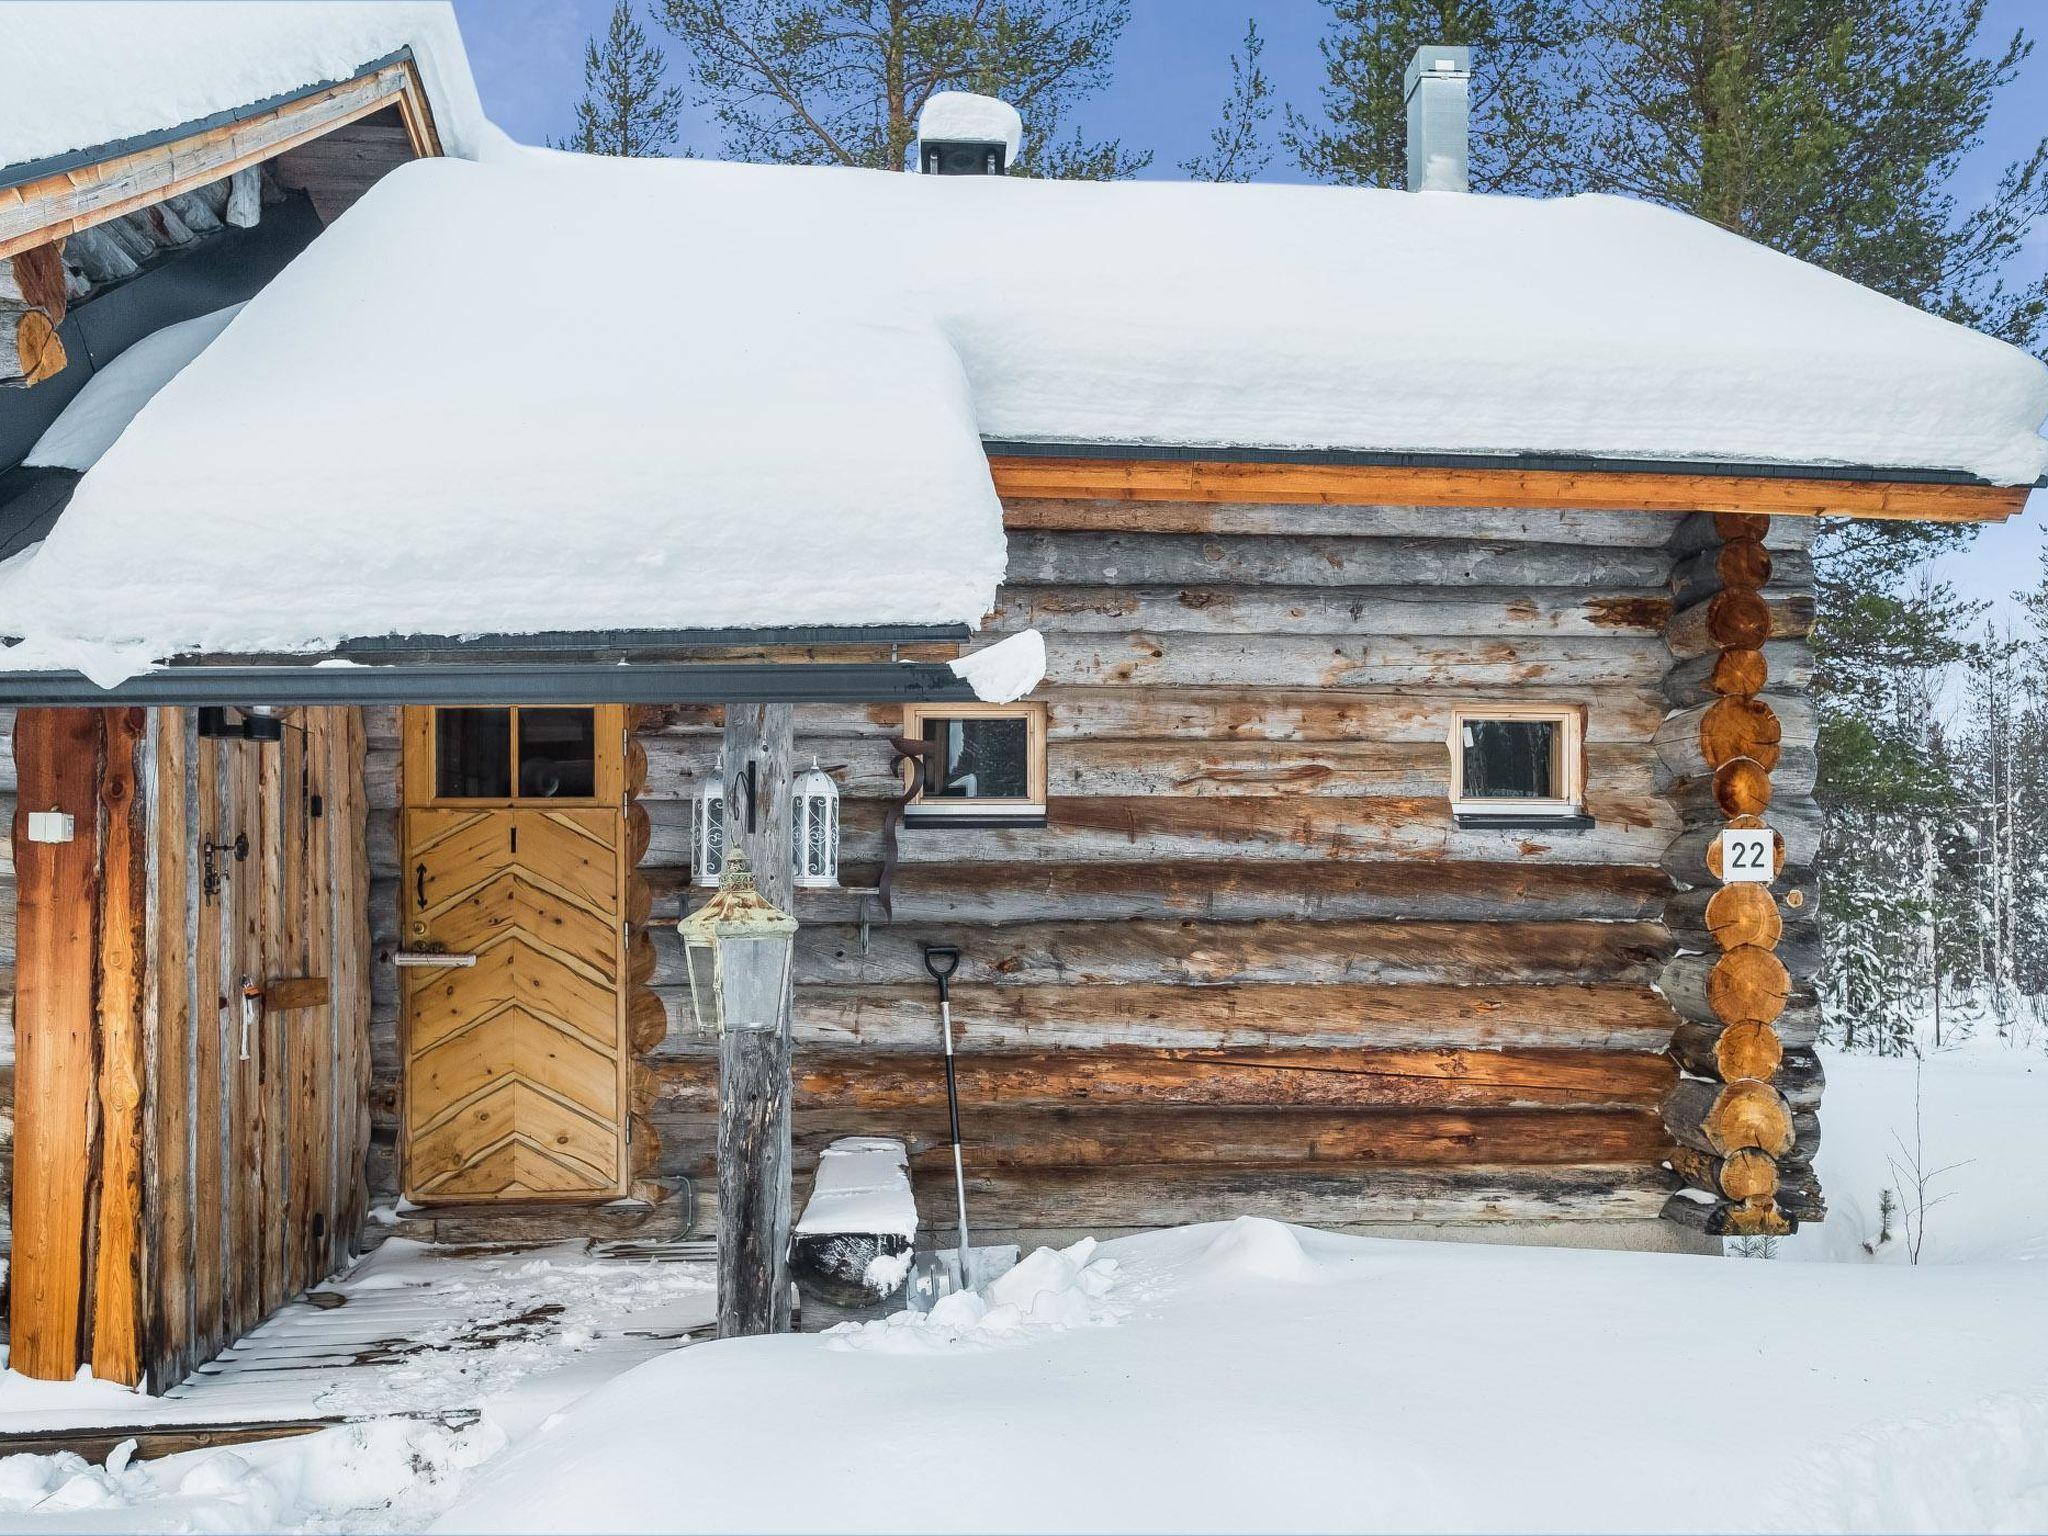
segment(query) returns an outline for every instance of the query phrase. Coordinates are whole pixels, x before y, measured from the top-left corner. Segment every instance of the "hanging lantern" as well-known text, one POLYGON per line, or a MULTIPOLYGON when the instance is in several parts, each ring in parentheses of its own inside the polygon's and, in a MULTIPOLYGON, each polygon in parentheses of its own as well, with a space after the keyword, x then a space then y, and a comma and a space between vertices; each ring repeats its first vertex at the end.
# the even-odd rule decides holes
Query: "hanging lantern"
POLYGON ((794 884, 798 888, 834 888, 838 886, 839 790, 831 774, 823 771, 815 756, 811 767, 795 780, 792 799, 794 884))
POLYGON ((677 925, 683 941, 693 1017, 699 1029, 708 1033, 777 1027, 790 980, 793 939, 798 924, 760 896, 743 850, 733 849, 717 893, 677 925))
POLYGON ((725 789, 721 756, 712 776, 702 782, 694 801, 693 817, 694 884, 713 888, 719 885, 725 864, 724 819, 725 789))

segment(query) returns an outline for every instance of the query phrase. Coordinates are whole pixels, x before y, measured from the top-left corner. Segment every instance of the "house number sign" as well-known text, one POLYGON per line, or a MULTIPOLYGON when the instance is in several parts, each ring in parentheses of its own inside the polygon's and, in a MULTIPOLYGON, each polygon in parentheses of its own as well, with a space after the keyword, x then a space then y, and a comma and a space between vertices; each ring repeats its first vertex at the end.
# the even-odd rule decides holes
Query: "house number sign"
POLYGON ((1724 883, 1756 882, 1769 884, 1774 874, 1774 833, 1768 829, 1748 829, 1728 828, 1720 833, 1721 877, 1724 883))

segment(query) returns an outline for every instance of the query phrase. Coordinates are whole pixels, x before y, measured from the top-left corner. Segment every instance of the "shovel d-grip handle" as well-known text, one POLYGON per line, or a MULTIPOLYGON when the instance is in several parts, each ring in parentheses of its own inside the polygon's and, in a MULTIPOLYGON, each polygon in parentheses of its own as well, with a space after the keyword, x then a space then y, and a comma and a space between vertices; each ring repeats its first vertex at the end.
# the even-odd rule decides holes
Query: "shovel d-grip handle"
POLYGON ((928 973, 938 985, 942 999, 948 997, 950 980, 957 970, 961 960, 961 950, 952 946, 927 946, 923 951, 923 960, 928 973))

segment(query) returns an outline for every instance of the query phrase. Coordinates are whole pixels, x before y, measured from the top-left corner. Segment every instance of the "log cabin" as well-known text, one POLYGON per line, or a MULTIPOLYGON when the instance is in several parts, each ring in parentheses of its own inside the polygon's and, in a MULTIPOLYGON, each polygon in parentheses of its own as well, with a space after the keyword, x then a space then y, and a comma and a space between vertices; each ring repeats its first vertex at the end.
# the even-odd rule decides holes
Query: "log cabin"
POLYGON ((96 101, 147 58, 188 69, 175 122, 59 109, 0 131, 0 705, 11 838, 1 900, 12 1366, 171 1386, 293 1296, 392 1233, 455 1243, 720 1232, 718 1039, 692 1012, 676 924, 742 846, 768 899, 797 918, 786 1072, 794 1185, 845 1135, 906 1140, 927 1243, 951 1219, 946 1080, 925 950, 950 945, 968 1195, 979 1233, 1022 1242, 1252 1214, 1364 1232, 1703 1252, 1821 1218, 1812 536, 1822 517, 2000 521, 2048 469, 2048 370, 2023 354, 1677 214, 1613 198, 1512 199, 1463 190, 1464 52, 1425 48, 1410 73, 1412 189, 1046 184, 1001 175, 1016 142, 924 136, 917 175, 565 157, 511 147, 482 119, 450 16, 435 6, 164 7, 123 56, 42 13, 38 67, 96 101), (810 764, 830 780, 817 860, 796 840, 810 764), (1734 879, 1728 830, 1763 830, 1768 879, 1734 879))

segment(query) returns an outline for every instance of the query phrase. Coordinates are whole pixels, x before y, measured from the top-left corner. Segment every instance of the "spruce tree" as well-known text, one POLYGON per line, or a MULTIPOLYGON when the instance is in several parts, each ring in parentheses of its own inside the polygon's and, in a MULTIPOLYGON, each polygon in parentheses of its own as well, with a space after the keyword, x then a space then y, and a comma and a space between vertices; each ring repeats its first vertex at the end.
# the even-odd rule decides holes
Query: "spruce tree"
POLYGON ((1081 100, 1107 83, 1115 46, 1129 18, 1129 0, 656 0, 661 23, 685 46, 694 81, 723 129, 725 154, 744 160, 905 170, 921 106, 937 91, 962 90, 1001 96, 1026 118, 1026 141, 1015 172, 1074 180, 1128 177, 1149 164, 1150 154, 1064 132, 1066 117, 1081 100))
POLYGON ((617 0, 602 45, 595 36, 586 43, 582 96, 576 105, 576 132, 555 147, 586 153, 617 156, 656 156, 668 153, 678 138, 683 97, 680 88, 664 84, 666 61, 662 51, 652 45, 634 14, 630 0, 617 0))

